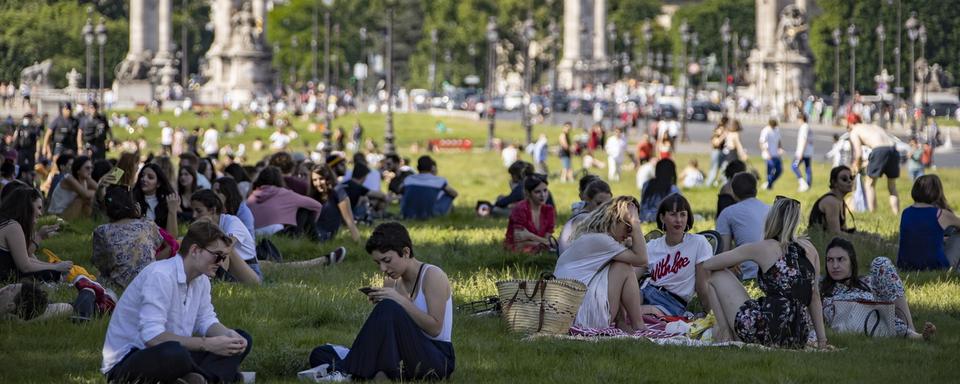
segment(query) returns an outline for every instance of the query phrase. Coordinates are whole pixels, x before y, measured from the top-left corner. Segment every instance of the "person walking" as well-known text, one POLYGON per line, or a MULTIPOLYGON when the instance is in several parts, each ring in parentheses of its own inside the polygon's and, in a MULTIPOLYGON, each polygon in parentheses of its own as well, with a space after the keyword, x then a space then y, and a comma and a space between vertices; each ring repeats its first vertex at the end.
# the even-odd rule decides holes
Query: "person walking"
POLYGON ((781 151, 782 153, 781 133, 776 119, 770 119, 767 126, 762 129, 760 134, 759 143, 762 158, 766 161, 767 169, 767 181, 764 185, 763 189, 772 189, 774 182, 782 175, 782 168, 781 151))
POLYGON ((814 154, 814 148, 813 141, 807 115, 801 114, 799 118, 802 123, 798 131, 797 142, 794 160, 792 164, 792 169, 798 180, 798 192, 804 192, 810 189, 812 182, 812 176, 811 159, 814 154), (799 168, 801 163, 805 166, 806 178, 801 175, 799 168))

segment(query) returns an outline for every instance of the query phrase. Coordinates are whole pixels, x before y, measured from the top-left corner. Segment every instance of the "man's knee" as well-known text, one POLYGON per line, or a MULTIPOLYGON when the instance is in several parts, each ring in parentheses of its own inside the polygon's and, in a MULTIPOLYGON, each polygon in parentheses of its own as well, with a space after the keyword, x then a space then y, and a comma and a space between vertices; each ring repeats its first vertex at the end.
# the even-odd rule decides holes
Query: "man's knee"
POLYGON ((253 340, 251 335, 245 331, 241 329, 234 329, 235 333, 236 332, 242 337, 246 340, 246 348, 243 353, 243 355, 247 355, 252 349, 252 344, 253 340))
POLYGON ((152 355, 155 361, 162 361, 167 368, 172 373, 178 373, 182 372, 181 376, 192 371, 193 361, 190 352, 178 342, 174 341, 167 341, 152 348, 152 355))

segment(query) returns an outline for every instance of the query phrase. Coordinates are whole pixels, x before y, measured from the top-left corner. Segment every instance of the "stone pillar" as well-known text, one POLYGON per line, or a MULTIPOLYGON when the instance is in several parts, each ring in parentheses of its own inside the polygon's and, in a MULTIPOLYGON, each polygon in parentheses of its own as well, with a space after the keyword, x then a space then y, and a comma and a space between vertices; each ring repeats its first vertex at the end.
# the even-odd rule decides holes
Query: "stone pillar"
POLYGON ((266 8, 267 4, 267 0, 251 0, 252 11, 254 18, 259 24, 261 28, 260 33, 265 35, 267 28, 267 10, 266 8))
POLYGON ((144 4, 144 0, 131 0, 130 5, 129 28, 129 45, 128 49, 127 60, 136 60, 141 56, 145 48, 144 33, 145 24, 143 19, 145 13, 144 4))
POLYGON ((606 0, 593 0, 593 19, 592 38, 593 42, 592 47, 592 57, 596 65, 605 65, 606 61, 606 0))
POLYGON ((159 0, 142 0, 143 5, 142 22, 144 49, 150 52, 154 55, 158 52, 158 12, 157 8, 159 0))
POLYGON ((563 37, 563 50, 562 59, 558 66, 560 88, 570 89, 574 87, 575 67, 576 62, 581 58, 581 25, 580 21, 581 17, 581 0, 564 0, 563 37))
POLYGON ((172 0, 158 0, 156 9, 157 15, 157 46, 156 55, 154 59, 154 65, 161 66, 168 64, 174 56, 171 51, 172 31, 172 0))
POLYGON ((779 0, 756 0, 756 42, 755 49, 764 53, 773 53, 776 49, 776 30, 779 18, 778 14, 779 8, 779 0))

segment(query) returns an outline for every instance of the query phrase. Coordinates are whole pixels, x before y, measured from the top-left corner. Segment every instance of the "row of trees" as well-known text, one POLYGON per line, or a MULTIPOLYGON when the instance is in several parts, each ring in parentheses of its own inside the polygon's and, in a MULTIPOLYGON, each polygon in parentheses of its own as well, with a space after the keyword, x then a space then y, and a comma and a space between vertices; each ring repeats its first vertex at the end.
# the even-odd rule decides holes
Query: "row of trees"
MULTIPOLYGON (((429 64, 436 60, 436 82, 462 85, 469 74, 486 78, 487 47, 486 34, 488 17, 495 16, 500 46, 509 54, 499 60, 520 70, 523 20, 529 15, 534 23, 536 43, 541 47, 534 73, 534 83, 546 84, 554 61, 554 48, 562 36, 563 0, 335 0, 331 8, 331 77, 342 86, 352 86, 352 65, 384 52, 388 7, 394 8, 394 66, 397 84, 413 87, 429 88, 429 64), (558 34, 550 34, 551 21, 558 34), (359 38, 364 27, 367 39, 359 38), (430 38, 435 29, 437 44, 430 38)), ((960 29, 952 27, 960 16, 960 8, 922 0, 874 0, 868 1, 818 0, 819 13, 811 15, 810 46, 816 60, 816 92, 833 92, 835 60, 831 33, 836 27, 844 31, 851 22, 861 30, 857 54, 857 89, 871 94, 876 86, 873 78, 878 72, 879 40, 874 28, 882 21, 886 28, 884 67, 892 74, 896 74, 893 50, 896 44, 897 6, 901 8, 901 25, 916 10, 918 19, 925 24, 928 37, 926 47, 917 46, 917 57, 923 53, 931 63, 940 63, 948 73, 960 74, 960 29)), ((66 85, 65 74, 73 68, 84 71, 84 45, 80 31, 87 18, 87 7, 93 7, 93 23, 102 17, 108 30, 108 43, 105 48, 106 84, 113 82, 113 69, 127 51, 128 2, 85 0, 0 0, 0 81, 17 81, 22 68, 50 57, 54 61, 51 79, 57 87, 66 85)), ((642 25, 660 14, 661 0, 608 0, 608 21, 616 25, 616 37, 612 49, 619 53, 629 49, 635 65, 649 51, 675 55, 674 63, 678 63, 681 43, 677 26, 685 19, 693 32, 698 32, 698 57, 715 56, 718 65, 722 63, 721 26, 725 18, 730 20, 731 32, 754 41, 755 0, 708 0, 683 6, 676 12, 671 29, 665 30, 654 23, 649 47, 643 39, 642 25), (627 45, 622 34, 629 31, 632 43, 627 45)), ((320 1, 294 0, 276 5, 268 16, 267 41, 276 48, 274 64, 283 82, 323 77, 324 13, 328 11, 320 1), (314 19, 316 24, 317 61, 313 63, 314 19)), ((188 63, 191 73, 198 72, 200 60, 212 41, 208 1, 174 1, 174 41, 182 45, 181 27, 186 26, 188 63)), ((849 85, 849 45, 845 34, 841 46, 840 88, 849 85)), ((909 83, 909 41, 903 28, 901 71, 905 88, 909 83)), ((717 68, 707 80, 720 81, 721 68, 717 68)))

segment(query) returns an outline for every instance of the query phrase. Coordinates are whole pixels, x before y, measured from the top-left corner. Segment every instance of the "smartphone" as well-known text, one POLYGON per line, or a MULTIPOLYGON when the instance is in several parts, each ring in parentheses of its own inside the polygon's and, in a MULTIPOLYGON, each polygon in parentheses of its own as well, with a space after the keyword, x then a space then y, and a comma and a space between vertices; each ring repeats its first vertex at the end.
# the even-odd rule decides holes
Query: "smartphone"
POLYGON ((362 287, 358 289, 360 292, 366 295, 368 295, 372 292, 376 290, 376 289, 369 287, 362 287))
POLYGON ((115 181, 115 183, 119 183, 122 178, 124 174, 124 170, 118 167, 114 167, 111 171, 111 175, 112 175, 115 181))

